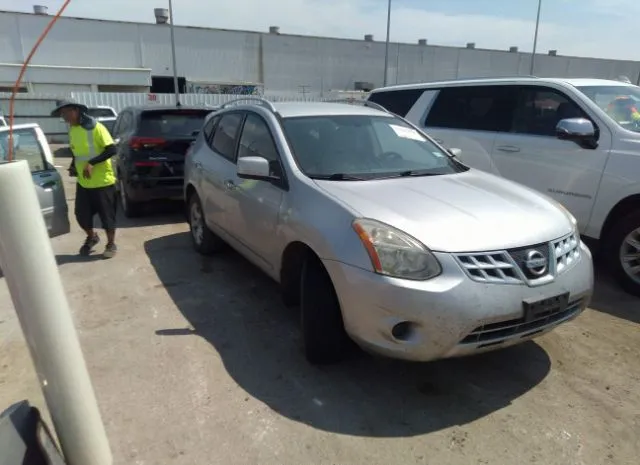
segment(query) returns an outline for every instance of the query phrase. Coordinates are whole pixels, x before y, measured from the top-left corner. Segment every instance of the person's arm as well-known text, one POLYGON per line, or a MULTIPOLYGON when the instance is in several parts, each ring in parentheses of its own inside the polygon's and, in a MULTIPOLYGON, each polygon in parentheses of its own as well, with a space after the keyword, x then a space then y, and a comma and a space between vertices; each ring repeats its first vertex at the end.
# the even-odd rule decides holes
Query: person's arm
POLYGON ((100 154, 90 159, 88 163, 93 166, 106 161, 117 154, 117 149, 111 135, 105 126, 98 122, 97 121, 94 131, 97 135, 95 140, 97 148, 100 154))

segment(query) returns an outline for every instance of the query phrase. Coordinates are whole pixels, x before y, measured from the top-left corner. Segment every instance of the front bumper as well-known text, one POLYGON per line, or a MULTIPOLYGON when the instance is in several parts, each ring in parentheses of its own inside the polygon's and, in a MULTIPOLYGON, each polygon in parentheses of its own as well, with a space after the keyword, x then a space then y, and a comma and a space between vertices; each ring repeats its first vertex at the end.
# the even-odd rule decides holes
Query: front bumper
POLYGON ((443 269, 442 275, 427 281, 412 281, 386 277, 336 261, 324 260, 324 264, 331 277, 340 302, 346 331, 356 343, 365 349, 389 357, 415 361, 424 361, 475 354, 514 345, 544 334, 561 324, 578 316, 589 304, 593 290, 593 268, 591 255, 587 247, 580 243, 581 257, 571 268, 556 276, 552 282, 534 287, 523 284, 504 284, 482 283, 471 280, 450 254, 435 253, 443 269), (525 320, 523 301, 545 299, 569 292, 569 306, 551 314, 532 320, 525 320))

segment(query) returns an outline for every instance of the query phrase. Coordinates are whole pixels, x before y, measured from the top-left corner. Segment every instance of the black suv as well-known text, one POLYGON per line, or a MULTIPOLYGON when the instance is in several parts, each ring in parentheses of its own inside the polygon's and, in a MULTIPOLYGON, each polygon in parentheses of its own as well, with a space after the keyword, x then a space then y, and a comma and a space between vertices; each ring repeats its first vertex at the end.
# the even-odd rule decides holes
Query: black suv
POLYGON ((117 172, 119 193, 125 216, 134 217, 143 213, 144 202, 163 199, 182 199, 184 158, 188 149, 203 125, 204 118, 216 108, 211 107, 197 106, 170 106, 148 105, 127 107, 119 113, 113 129, 113 136, 118 148, 115 164, 117 172))

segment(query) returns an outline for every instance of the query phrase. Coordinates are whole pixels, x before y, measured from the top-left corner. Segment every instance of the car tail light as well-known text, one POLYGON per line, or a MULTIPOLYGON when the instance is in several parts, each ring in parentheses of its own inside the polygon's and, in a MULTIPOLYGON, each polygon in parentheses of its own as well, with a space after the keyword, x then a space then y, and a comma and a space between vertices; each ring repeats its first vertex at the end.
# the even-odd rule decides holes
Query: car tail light
POLYGON ((164 145, 166 141, 164 138, 142 137, 132 137, 129 142, 129 146, 133 149, 138 150, 144 148, 146 149, 153 148, 164 145))
POLYGON ((154 161, 139 161, 134 163, 134 165, 137 167, 154 167, 159 166, 162 164, 160 162, 154 161))

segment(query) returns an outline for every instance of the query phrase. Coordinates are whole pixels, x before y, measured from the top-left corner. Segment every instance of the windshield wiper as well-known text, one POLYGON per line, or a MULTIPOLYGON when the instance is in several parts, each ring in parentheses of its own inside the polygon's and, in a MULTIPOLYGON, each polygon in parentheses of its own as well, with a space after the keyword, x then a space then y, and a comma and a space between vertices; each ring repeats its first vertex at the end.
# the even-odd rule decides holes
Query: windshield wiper
POLYGON ((308 176, 312 179, 327 180, 350 181, 361 181, 365 180, 365 178, 343 173, 335 173, 331 174, 312 174, 308 176))
POLYGON ((405 177, 432 176, 436 176, 442 173, 435 173, 430 170, 409 170, 387 175, 377 179, 386 178, 405 177))

